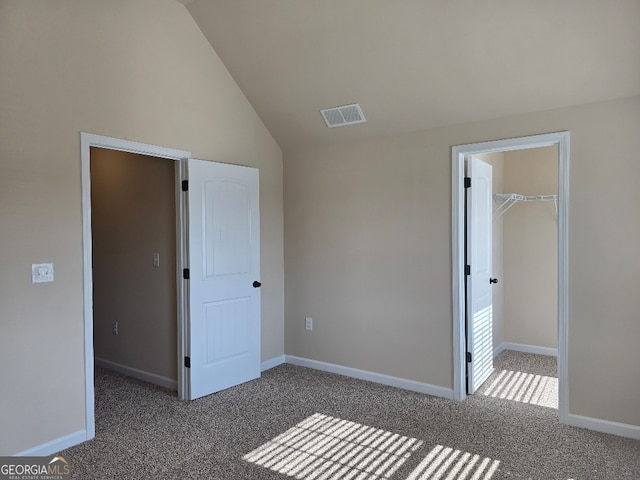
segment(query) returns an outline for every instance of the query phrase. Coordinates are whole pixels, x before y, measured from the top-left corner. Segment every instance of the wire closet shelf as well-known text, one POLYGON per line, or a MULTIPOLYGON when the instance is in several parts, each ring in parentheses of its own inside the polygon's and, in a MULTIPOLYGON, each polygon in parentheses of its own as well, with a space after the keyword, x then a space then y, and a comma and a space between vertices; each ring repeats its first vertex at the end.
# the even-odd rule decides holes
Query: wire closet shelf
POLYGON ((558 194, 550 195, 523 195, 515 193, 506 193, 504 194, 494 194, 493 196, 494 202, 499 205, 493 210, 493 218, 495 219, 500 217, 517 203, 522 202, 554 201, 554 203, 557 217, 558 203, 558 194))

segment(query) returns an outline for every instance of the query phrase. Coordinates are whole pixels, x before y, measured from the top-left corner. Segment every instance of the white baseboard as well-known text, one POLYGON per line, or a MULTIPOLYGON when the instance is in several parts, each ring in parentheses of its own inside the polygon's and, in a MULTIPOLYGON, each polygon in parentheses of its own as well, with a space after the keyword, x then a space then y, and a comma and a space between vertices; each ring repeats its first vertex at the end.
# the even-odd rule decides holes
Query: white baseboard
POLYGON ((286 361, 285 355, 280 355, 280 356, 272 358, 261 363, 261 371, 263 372, 270 369, 285 363, 286 361))
POLYGON ((338 374, 345 376, 378 383, 399 388, 449 399, 453 399, 453 391, 452 389, 387 375, 319 361, 304 358, 290 355, 286 355, 286 363, 338 374))
POLYGON ((84 442, 88 439, 86 430, 81 430, 76 432, 75 432, 26 450, 13 455, 15 456, 48 456, 84 442))
POLYGON ((578 427, 619 436, 640 440, 640 426, 637 426, 604 420, 588 417, 572 414, 568 414, 566 420, 566 424, 571 426, 578 427))
POLYGON ((503 350, 510 350, 528 353, 558 357, 558 349, 556 348, 543 347, 531 345, 508 342, 503 342, 495 349, 493 354, 495 359, 503 350))
POLYGON ((135 378, 160 386, 174 390, 177 390, 177 381, 170 378, 155 374, 131 367, 114 362, 95 357, 95 366, 118 372, 126 375, 135 378))

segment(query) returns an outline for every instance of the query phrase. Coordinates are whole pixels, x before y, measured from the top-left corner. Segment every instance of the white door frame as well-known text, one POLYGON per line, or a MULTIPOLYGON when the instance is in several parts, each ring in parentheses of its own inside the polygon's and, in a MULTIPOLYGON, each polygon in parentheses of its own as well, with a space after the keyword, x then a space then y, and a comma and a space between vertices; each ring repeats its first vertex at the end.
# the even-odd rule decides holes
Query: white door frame
POLYGON ((456 146, 452 147, 452 241, 453 319, 453 331, 454 399, 460 401, 466 399, 466 358, 464 315, 465 309, 464 266, 464 158, 469 155, 500 152, 554 146, 558 146, 558 310, 558 347, 559 419, 561 423, 567 423, 569 410, 568 367, 568 277, 569 247, 568 238, 569 218, 569 150, 570 134, 566 131, 554 133, 456 146))
MULTIPOLYGON (((168 159, 178 162, 191 156, 190 152, 82 132, 80 133, 81 153, 82 217, 83 262, 83 303, 84 325, 85 383, 86 441, 95 437, 94 359, 93 340, 93 293, 92 260, 91 201, 90 146, 168 159)), ((184 327, 184 299, 182 273, 184 258, 184 205, 181 189, 182 174, 178 165, 176 172, 176 262, 177 290, 178 354, 176 361, 178 365, 178 396, 183 399, 184 379, 182 364, 178 360, 184 357, 183 343, 184 327)))

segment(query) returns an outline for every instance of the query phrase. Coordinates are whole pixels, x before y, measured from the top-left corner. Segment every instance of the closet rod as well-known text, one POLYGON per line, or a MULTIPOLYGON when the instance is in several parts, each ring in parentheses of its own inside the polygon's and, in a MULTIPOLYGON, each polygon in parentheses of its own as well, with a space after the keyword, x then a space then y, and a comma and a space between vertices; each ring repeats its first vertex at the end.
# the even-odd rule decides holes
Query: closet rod
POLYGON ((523 195, 515 193, 508 193, 506 194, 494 194, 493 198, 496 203, 501 202, 499 206, 493 210, 493 215, 494 219, 501 216, 514 205, 519 202, 548 201, 554 201, 557 216, 557 203, 558 195, 523 195))

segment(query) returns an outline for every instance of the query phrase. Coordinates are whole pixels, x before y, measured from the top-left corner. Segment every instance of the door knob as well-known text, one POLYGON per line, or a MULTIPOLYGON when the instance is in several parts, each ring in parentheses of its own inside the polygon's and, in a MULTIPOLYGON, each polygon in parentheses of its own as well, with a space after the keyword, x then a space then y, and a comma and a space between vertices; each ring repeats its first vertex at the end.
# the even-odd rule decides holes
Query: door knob
POLYGON ((254 281, 253 284, 252 284, 254 288, 260 288, 261 286, 261 282, 257 281, 254 281))
POLYGON ((490 284, 496 284, 498 283, 498 279, 496 278, 490 278, 490 284))

